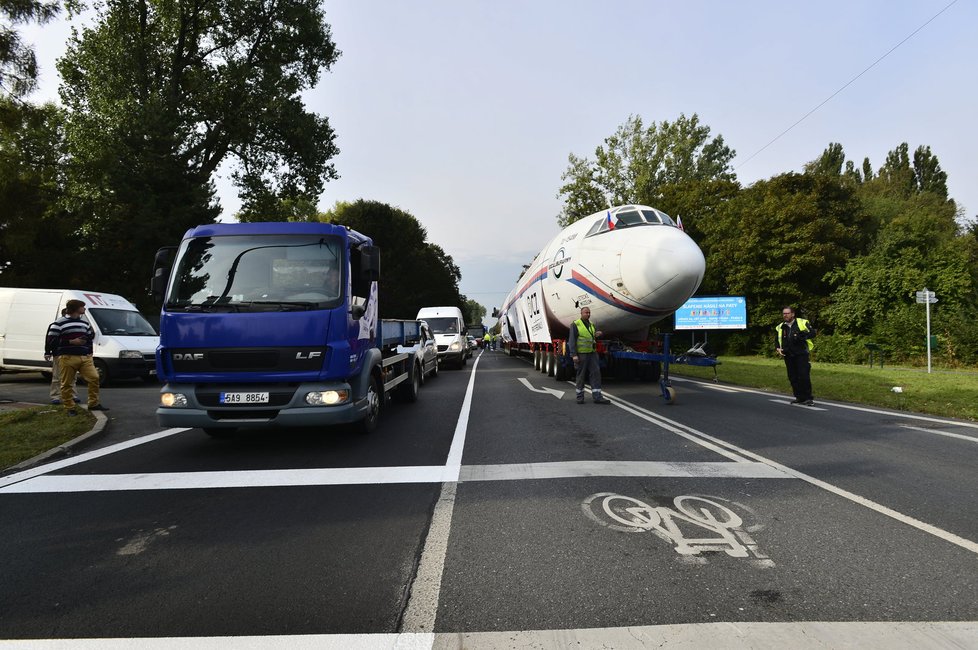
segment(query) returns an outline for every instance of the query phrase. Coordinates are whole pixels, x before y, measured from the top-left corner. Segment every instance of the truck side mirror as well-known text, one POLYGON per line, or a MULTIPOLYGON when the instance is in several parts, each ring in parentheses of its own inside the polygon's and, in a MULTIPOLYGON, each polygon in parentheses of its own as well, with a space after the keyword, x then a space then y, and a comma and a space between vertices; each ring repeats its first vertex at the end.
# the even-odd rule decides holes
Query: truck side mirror
POLYGON ((380 277, 380 251, 379 247, 371 245, 364 245, 360 247, 361 257, 361 266, 360 271, 364 281, 367 284, 374 281, 379 281, 380 277))
POLYGON ((175 255, 177 248, 172 246, 161 248, 157 251, 154 259, 153 272, 150 284, 150 292, 154 299, 158 304, 162 302, 166 289, 175 255))

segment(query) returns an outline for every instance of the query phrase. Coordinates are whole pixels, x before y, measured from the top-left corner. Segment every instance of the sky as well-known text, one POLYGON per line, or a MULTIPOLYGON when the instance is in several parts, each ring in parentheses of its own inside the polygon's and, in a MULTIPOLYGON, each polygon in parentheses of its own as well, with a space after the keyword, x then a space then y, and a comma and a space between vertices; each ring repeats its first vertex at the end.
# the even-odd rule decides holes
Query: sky
MULTIPOLYGON (((333 160, 340 178, 327 184, 319 208, 362 198, 390 204, 414 215, 461 269, 460 292, 491 310, 502 303, 525 265, 558 233, 559 190, 570 153, 587 158, 633 114, 648 124, 695 115, 737 153, 731 164, 743 186, 803 167, 836 141, 859 167, 866 156, 877 170, 888 152, 902 143, 930 146, 948 177, 949 192, 969 218, 978 215, 978 38, 978 0, 825 0, 817 3, 626 0, 513 0, 475 1, 323 0, 324 12, 342 56, 303 97, 308 109, 328 117, 341 153, 333 160)), ((31 101, 57 100, 56 59, 63 54, 69 26, 57 22, 21 30, 37 51, 42 73, 41 87, 31 101)), ((226 176, 216 180, 225 219, 230 220, 240 204, 226 176)))

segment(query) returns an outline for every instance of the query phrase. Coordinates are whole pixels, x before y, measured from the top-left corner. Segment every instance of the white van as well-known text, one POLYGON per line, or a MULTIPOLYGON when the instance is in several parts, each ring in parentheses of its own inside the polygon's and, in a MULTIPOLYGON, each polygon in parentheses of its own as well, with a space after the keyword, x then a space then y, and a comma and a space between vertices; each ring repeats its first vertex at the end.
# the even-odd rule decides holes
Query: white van
POLYGON ((0 287, 0 371, 39 371, 46 377, 50 377, 51 362, 44 360, 45 336, 50 323, 58 319, 68 300, 75 299, 85 302, 87 312, 85 317, 91 324, 96 334, 93 349, 93 360, 99 373, 102 386, 112 379, 141 377, 145 380, 156 379, 155 355, 159 342, 158 334, 150 323, 138 312, 134 305, 121 296, 98 292, 49 289, 25 289, 0 287))
POLYGON ((457 307, 426 307, 419 310, 416 319, 426 321, 434 335, 438 353, 439 362, 443 364, 446 360, 456 365, 460 369, 465 366, 468 355, 465 324, 461 310, 457 307))

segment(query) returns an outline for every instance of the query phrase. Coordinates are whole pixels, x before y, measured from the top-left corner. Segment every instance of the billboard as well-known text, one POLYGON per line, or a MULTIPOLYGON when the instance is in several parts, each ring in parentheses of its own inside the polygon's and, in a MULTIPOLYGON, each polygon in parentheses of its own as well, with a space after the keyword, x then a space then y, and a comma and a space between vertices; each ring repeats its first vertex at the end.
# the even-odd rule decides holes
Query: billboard
POLYGON ((675 330, 704 330, 747 329, 746 299, 741 296, 714 296, 712 297, 697 297, 691 298, 675 312, 675 330))

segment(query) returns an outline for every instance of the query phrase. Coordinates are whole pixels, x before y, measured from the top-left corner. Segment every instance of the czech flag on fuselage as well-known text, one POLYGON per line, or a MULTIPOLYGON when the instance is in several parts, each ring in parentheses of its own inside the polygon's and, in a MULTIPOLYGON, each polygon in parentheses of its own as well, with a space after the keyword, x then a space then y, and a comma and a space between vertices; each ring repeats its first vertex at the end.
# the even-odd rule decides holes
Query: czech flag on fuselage
POLYGON ((606 221, 608 229, 609 230, 614 230, 615 226, 614 222, 613 222, 610 210, 607 213, 607 217, 606 221))

